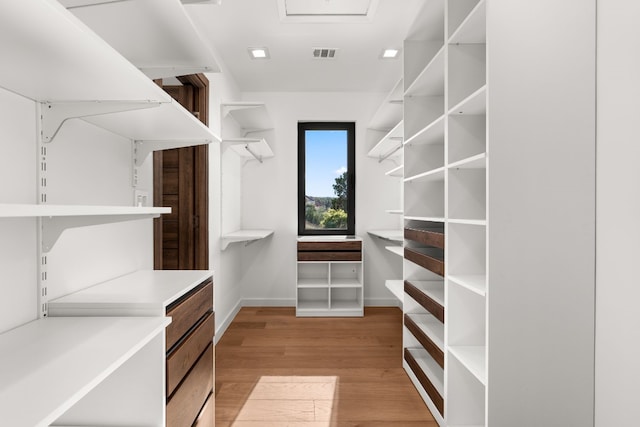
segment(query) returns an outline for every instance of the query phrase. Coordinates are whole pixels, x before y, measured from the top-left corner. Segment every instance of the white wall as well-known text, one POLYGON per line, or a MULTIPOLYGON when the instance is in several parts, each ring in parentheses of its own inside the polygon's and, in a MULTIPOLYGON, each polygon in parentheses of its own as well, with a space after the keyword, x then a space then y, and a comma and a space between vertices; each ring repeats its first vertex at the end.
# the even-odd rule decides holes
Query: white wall
POLYGON ((638 263, 640 235, 640 144, 638 140, 638 123, 640 91, 640 28, 637 21, 640 16, 640 2, 625 0, 598 1, 598 35, 597 94, 598 100, 597 123, 597 251, 596 274, 596 365, 595 376, 596 386, 595 425, 602 427, 613 425, 622 426, 637 425, 640 414, 638 383, 640 376, 640 324, 638 305, 640 290, 638 283, 638 263))
POLYGON ((250 162, 242 168, 242 221, 245 228, 271 228, 275 230, 272 237, 245 247, 243 254, 243 304, 248 305, 295 305, 295 273, 297 222, 297 121, 356 121, 356 233, 364 238, 365 266, 365 305, 396 305, 395 300, 384 286, 384 279, 401 279, 401 260, 384 250, 384 244, 373 239, 365 232, 369 229, 398 228, 398 218, 385 213, 384 209, 397 209, 400 205, 398 181, 383 174, 394 166, 389 162, 378 163, 376 159, 365 157, 375 139, 365 127, 386 94, 346 93, 243 93, 243 100, 265 102, 274 125, 268 140, 275 154, 274 158, 266 159, 264 163, 250 162))

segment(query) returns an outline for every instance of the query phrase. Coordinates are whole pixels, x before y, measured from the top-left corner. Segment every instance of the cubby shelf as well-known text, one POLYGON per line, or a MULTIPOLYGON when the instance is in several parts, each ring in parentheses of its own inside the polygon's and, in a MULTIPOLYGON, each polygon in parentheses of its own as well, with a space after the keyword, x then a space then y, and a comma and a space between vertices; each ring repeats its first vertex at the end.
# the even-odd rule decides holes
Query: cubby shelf
POLYGON ((63 5, 138 68, 144 72, 150 79, 207 72, 220 72, 219 67, 210 48, 193 24, 180 0, 149 0, 123 1, 61 0, 63 5), (128 28, 127 33, 120 30, 124 27, 128 28))
POLYGON ((447 277, 449 281, 463 287, 476 293, 481 296, 486 296, 486 275, 449 275, 447 277))
MULTIPOLYGON (((34 321, 0 335, 0 377, 4 379, 0 385, 0 409, 4 424, 15 426, 48 426, 57 420, 150 342, 154 338, 162 334, 171 320, 164 317, 114 317, 64 318, 46 318, 34 321)), ((108 425, 109 420, 93 419, 92 425, 108 425)), ((121 378, 123 388, 127 387, 125 380, 121 378)), ((159 348, 157 354, 161 359, 162 353, 159 348)))
POLYGON ((403 121, 401 121, 391 130, 369 151, 367 155, 382 161, 388 158, 394 157, 400 154, 399 150, 403 147, 403 134, 404 132, 403 121))
POLYGON ((486 0, 480 0, 458 27, 454 31, 449 38, 449 44, 479 44, 486 43, 486 0))
POLYGON ((464 366, 483 384, 486 385, 486 347, 482 346, 449 346, 448 349, 449 353, 453 355, 464 366))
POLYGON ((444 60, 445 55, 443 46, 435 55, 413 82, 405 91, 405 96, 425 96, 444 95, 444 85, 445 79, 444 75, 445 71, 444 60))
POLYGON ((221 249, 224 250, 232 243, 243 242, 247 242, 247 244, 254 241, 264 239, 268 237, 275 232, 272 230, 239 230, 234 232, 228 233, 223 234, 221 238, 221 249))

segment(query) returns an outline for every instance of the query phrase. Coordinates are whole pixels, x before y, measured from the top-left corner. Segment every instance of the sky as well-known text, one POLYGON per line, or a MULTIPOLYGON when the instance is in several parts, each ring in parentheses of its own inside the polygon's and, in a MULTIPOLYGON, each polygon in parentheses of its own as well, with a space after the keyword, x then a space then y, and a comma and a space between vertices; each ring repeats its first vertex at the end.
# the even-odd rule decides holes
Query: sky
POLYGON ((305 135, 306 139, 305 155, 306 159, 305 171, 306 173, 306 195, 317 197, 336 197, 332 186, 335 182, 335 179, 346 170, 347 162, 347 131, 343 130, 329 131, 307 130, 305 135))

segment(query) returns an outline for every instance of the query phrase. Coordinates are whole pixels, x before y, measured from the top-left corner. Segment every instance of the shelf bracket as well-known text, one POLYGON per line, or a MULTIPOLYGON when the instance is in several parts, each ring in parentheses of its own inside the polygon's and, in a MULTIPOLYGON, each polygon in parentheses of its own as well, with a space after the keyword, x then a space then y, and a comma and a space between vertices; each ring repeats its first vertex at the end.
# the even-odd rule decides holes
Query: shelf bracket
POLYGON ((160 106, 162 102, 144 100, 146 101, 75 101, 53 102, 41 102, 40 117, 41 125, 40 130, 43 143, 51 143, 63 125, 68 119, 79 118, 142 109, 160 106))
POLYGON ((154 218, 159 217, 159 214, 137 215, 106 215, 84 216, 42 217, 42 224, 41 228, 42 238, 42 251, 46 253, 50 252, 61 235, 66 229, 113 223, 154 218))
POLYGON ((385 160, 387 159, 400 149, 403 147, 403 138, 401 137, 392 137, 389 139, 396 140, 400 140, 399 145, 392 149, 384 155, 380 156, 378 162, 380 163, 385 160))
POLYGON ((262 156, 257 155, 249 146, 249 144, 246 144, 244 148, 247 151, 257 160, 261 163, 263 163, 263 159, 262 156))
POLYGON ((212 143, 212 140, 208 139, 197 140, 191 139, 180 140, 176 139, 177 140, 134 140, 134 164, 137 166, 141 166, 149 155, 154 151, 187 147, 197 145, 203 145, 212 143))

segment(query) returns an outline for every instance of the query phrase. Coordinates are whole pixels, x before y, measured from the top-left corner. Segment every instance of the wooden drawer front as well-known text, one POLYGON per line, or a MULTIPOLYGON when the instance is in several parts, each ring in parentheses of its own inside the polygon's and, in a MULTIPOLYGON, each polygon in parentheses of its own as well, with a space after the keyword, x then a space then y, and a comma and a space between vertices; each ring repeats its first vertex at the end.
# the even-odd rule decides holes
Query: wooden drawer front
POLYGON ((299 242, 297 247, 298 251, 361 251, 361 241, 352 241, 346 240, 344 241, 328 241, 312 242, 299 242))
POLYGON ((444 323, 445 314, 445 310, 443 306, 435 300, 430 297, 424 293, 419 289, 413 285, 410 281, 404 281, 404 291, 428 311, 435 317, 439 320, 444 323))
POLYGON ((192 427, 214 427, 215 423, 215 406, 214 393, 211 393, 207 399, 196 420, 192 427))
POLYGON ((445 271, 444 259, 440 249, 430 248, 410 248, 404 247, 404 258, 415 263, 416 264, 437 274, 444 277, 445 271))
POLYGON ((405 239, 406 239, 421 243, 425 245, 439 248, 444 250, 445 246, 444 231, 439 229, 430 229, 408 228, 404 228, 404 235, 405 239))
POLYGON ((444 399, 433 385, 427 376, 422 370, 407 348, 404 348, 404 357, 409 366, 418 379, 424 389, 442 416, 444 414, 444 399))
POLYGON ((424 348, 443 369, 444 367, 444 353, 418 326, 411 318, 409 314, 404 314, 404 323, 407 328, 422 345, 424 348))
POLYGON ((208 396, 212 393, 213 384, 214 348, 212 342, 182 383, 176 390, 167 404, 166 413, 166 427, 191 427, 195 421, 208 396))
POLYGON ((179 341, 181 337, 187 333, 198 321, 203 315, 212 310, 213 304, 213 283, 210 281, 190 292, 187 297, 173 304, 167 308, 167 316, 172 317, 172 323, 166 328, 166 348, 168 350, 179 341))
POLYGON ((212 341, 214 333, 214 315, 210 312, 189 335, 173 349, 167 357, 166 367, 167 389, 167 396, 171 396, 174 390, 194 364, 202 353, 212 341))
POLYGON ((361 252, 298 252, 298 261, 361 261, 361 252))

